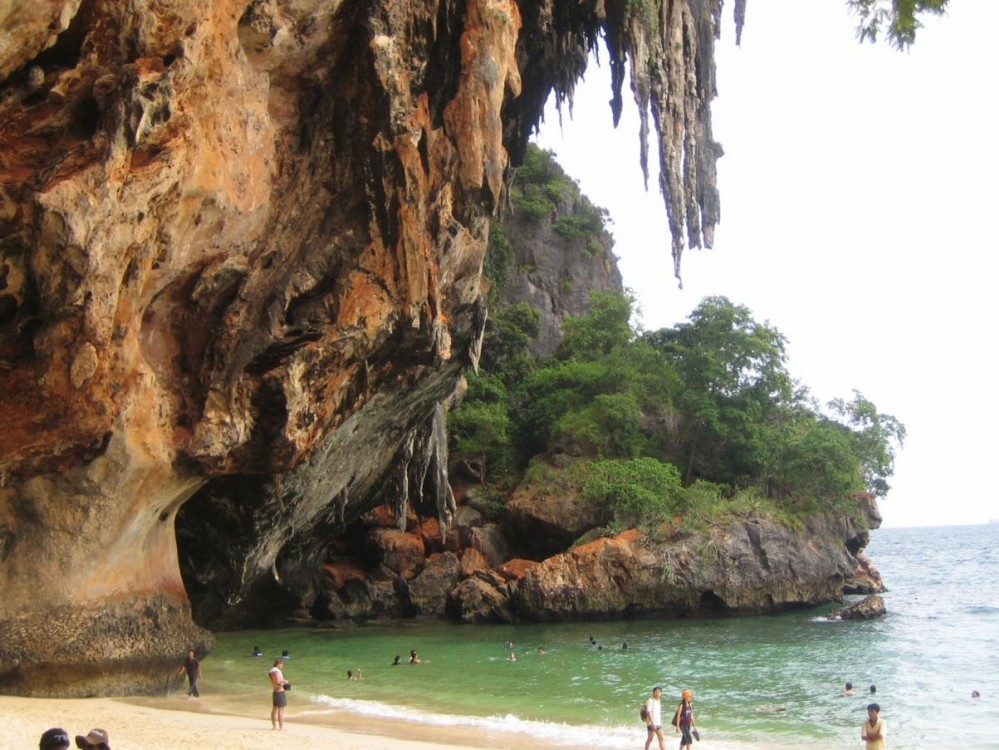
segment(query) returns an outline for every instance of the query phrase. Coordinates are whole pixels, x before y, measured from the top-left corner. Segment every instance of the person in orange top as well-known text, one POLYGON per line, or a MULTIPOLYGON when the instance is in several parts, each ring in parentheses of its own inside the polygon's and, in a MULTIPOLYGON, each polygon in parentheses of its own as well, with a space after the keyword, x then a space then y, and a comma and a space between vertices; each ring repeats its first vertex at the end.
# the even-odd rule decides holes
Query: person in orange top
POLYGON ((689 748, 693 743, 693 737, 698 736, 692 707, 693 695, 691 690, 687 689, 682 692, 681 698, 682 698, 677 710, 677 720, 676 727, 677 731, 682 733, 681 741, 679 746, 681 750, 685 747, 689 748))

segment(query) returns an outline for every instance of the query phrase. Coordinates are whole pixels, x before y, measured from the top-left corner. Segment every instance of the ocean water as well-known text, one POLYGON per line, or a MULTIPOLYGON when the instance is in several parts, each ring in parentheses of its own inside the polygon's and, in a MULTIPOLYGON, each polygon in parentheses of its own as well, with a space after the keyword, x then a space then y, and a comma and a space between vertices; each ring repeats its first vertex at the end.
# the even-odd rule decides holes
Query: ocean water
POLYGON ((829 622, 816 609, 775 616, 714 620, 633 621, 550 625, 470 626, 433 622, 327 630, 302 629, 219 634, 215 651, 203 661, 202 699, 205 709, 268 715, 269 700, 268 668, 282 649, 290 652, 284 675, 292 684, 288 720, 306 720, 391 735, 430 738, 460 735, 501 748, 580 746, 633 748, 642 746, 646 734, 637 709, 655 685, 663 686, 664 715, 669 715, 683 688, 695 691, 695 713, 704 749, 749 748, 860 747, 859 732, 874 683, 893 750, 957 743, 964 750, 999 746, 999 525, 875 530, 868 552, 885 579, 887 616, 874 622, 829 622), (856 696, 841 696, 845 681, 854 683, 856 696), (424 663, 408 665, 410 649, 416 649, 424 663), (364 679, 347 681, 346 670, 360 670, 364 679), (264 649, 264 658, 249 657, 254 645, 264 649), (391 666, 395 655, 403 656, 403 665, 391 666))

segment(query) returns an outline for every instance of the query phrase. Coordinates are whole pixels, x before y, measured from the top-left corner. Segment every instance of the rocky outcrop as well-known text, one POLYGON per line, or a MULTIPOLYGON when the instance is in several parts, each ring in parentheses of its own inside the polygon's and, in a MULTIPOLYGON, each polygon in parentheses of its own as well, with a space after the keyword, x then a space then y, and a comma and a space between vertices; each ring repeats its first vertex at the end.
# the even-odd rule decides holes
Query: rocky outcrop
POLYGON ((844 585, 844 594, 861 594, 866 595, 883 593, 887 590, 884 585, 880 572, 876 569, 868 555, 858 552, 855 556, 857 567, 855 573, 844 585))
POLYGON ((839 620, 867 620, 879 618, 887 614, 883 599, 877 595, 870 595, 857 603, 831 611, 827 614, 828 619, 839 620))
POLYGON ((574 493, 552 496, 540 493, 528 485, 517 490, 507 503, 505 523, 522 554, 538 560, 544 559, 564 551, 589 531, 606 523, 610 520, 606 512, 593 503, 587 502, 574 493))
MULTIPOLYGON (((676 262, 684 245, 709 244, 718 212, 709 106, 715 92, 712 54, 721 2, 615 3, 338 1, 241 0, 109 3, 96 0, 20 0, 0 17, 0 379, 6 427, 0 433, 0 691, 43 695, 163 690, 163 677, 189 647, 209 649, 212 636, 194 625, 178 562, 174 519, 196 493, 202 514, 220 523, 187 540, 195 547, 216 542, 232 554, 227 566, 201 568, 193 585, 211 587, 221 611, 237 610, 250 591, 265 588, 276 601, 288 581, 309 594, 300 604, 319 607, 325 593, 315 580, 333 535, 390 495, 401 519, 411 501, 446 526, 453 510, 441 437, 442 409, 464 369, 475 364, 486 314, 481 272, 489 224, 501 203, 510 164, 518 161, 550 93, 565 103, 599 37, 607 40, 614 81, 612 111, 620 112, 623 77, 629 65, 642 115, 643 162, 649 112, 653 112, 676 262), (52 673, 55 659, 72 686, 59 685, 52 673)), ((398 594, 388 582, 373 593, 373 608, 395 606, 398 594)))
POLYGON ((844 534, 850 534, 850 523, 833 524, 824 516, 811 518, 808 533, 797 534, 781 525, 761 518, 734 523, 712 532, 664 541, 650 541, 633 530, 611 538, 599 539, 552 558, 525 573, 513 597, 517 613, 523 619, 538 621, 617 618, 623 616, 664 616, 750 614, 768 613, 825 603, 840 598, 844 581, 854 570, 855 562, 844 547, 844 534))
MULTIPOLYGON (((412 508, 401 522, 387 506, 364 515, 343 539, 366 540, 363 545, 337 544, 337 559, 322 566, 327 574, 308 616, 315 622, 330 624, 390 617, 447 617, 469 623, 611 619, 642 617, 700 617, 767 614, 837 602, 855 586, 860 568, 873 580, 881 579, 868 558, 850 551, 866 541, 868 520, 817 512, 793 528, 758 513, 691 532, 681 516, 657 529, 614 534, 606 529, 607 518, 570 491, 558 498, 525 483, 500 511, 485 504, 476 488, 461 488, 456 522, 443 539, 436 531, 436 521, 422 519, 412 508)), ((286 612, 308 608, 301 604, 285 604, 286 612)))

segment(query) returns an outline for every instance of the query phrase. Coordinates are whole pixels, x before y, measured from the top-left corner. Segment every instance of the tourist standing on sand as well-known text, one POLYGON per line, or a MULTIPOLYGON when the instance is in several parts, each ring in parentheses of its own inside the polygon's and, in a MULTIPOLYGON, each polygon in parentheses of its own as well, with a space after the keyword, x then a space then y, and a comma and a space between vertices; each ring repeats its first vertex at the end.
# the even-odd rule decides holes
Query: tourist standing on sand
POLYGON ((867 706, 868 714, 868 720, 861 726, 861 739, 866 742, 866 750, 886 750, 886 722, 879 717, 880 706, 876 703, 872 703, 867 706))
POLYGON ((653 688, 651 697, 645 702, 647 737, 645 745, 645 750, 649 750, 651 744, 654 737, 658 739, 659 746, 660 750, 665 750, 665 736, 662 728, 661 701, 662 690, 660 686, 653 688))
POLYGON ((269 676, 272 687, 272 708, 271 713, 272 729, 283 730, 284 714, 287 703, 287 691, 292 686, 285 679, 282 671, 285 664, 282 658, 277 658, 269 672, 269 676))
POLYGON ((196 698, 200 697, 198 692, 197 683, 201 676, 201 668, 199 660, 196 657, 194 650, 189 650, 187 656, 180 669, 179 673, 183 675, 186 671, 189 683, 188 696, 192 696, 196 698))
POLYGON ((693 743, 693 737, 697 736, 697 732, 692 705, 693 698, 693 694, 691 690, 687 689, 682 691, 681 701, 677 709, 677 731, 682 733, 681 741, 679 746, 681 750, 685 747, 690 747, 693 743))

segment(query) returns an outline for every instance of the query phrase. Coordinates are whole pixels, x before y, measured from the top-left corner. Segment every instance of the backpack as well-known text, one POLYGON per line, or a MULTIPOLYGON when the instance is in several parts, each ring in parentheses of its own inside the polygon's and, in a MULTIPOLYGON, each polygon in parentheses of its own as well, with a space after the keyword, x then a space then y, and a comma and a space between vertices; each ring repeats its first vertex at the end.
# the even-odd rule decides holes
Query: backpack
POLYGON ((648 718, 648 711, 646 705, 643 703, 640 708, 639 714, 640 718, 643 722, 647 722, 648 718))

